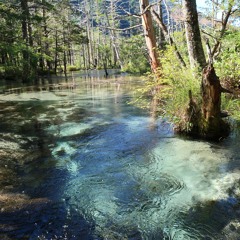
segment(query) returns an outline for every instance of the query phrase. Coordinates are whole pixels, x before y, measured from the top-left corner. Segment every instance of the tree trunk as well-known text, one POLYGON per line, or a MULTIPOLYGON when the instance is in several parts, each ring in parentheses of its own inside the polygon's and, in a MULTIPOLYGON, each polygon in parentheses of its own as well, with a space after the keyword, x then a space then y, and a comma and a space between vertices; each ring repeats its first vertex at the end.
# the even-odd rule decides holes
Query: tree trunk
POLYGON ((23 71, 22 78, 23 82, 26 82, 28 79, 30 71, 29 57, 28 50, 29 43, 28 32, 28 22, 29 14, 28 1, 26 0, 21 0, 22 19, 22 37, 24 42, 27 48, 22 50, 23 60, 23 66, 22 73, 23 71))
POLYGON ((218 140, 224 137, 227 137, 230 131, 229 124, 222 119, 221 112, 221 94, 223 91, 223 89, 212 65, 213 64, 209 64, 203 69, 201 89, 201 94, 202 100, 201 104, 197 103, 193 98, 190 90, 189 99, 189 106, 186 113, 186 121, 190 127, 189 129, 181 129, 181 125, 177 128, 179 132, 183 132, 193 136, 213 140, 218 140))
POLYGON ((206 60, 203 49, 202 44, 201 38, 198 21, 198 16, 196 4, 196 0, 184 0, 183 3, 185 15, 185 23, 186 35, 190 64, 192 68, 200 67, 202 70, 206 65, 206 60))
POLYGON ((113 53, 114 67, 116 67, 117 63, 118 62, 120 66, 121 70, 123 68, 123 64, 121 59, 120 57, 120 53, 119 46, 117 42, 116 31, 115 33, 114 27, 115 29, 114 16, 114 11, 113 2, 111 1, 111 12, 112 26, 111 24, 107 13, 106 12, 106 17, 108 26, 110 29, 109 34, 110 32, 111 44, 113 49, 113 53))
POLYGON ((216 139, 227 136, 229 133, 229 125, 221 119, 221 98, 222 88, 219 79, 216 74, 214 68, 211 63, 207 65, 203 70, 201 91, 202 93, 202 117, 205 122, 202 127, 202 131, 203 135, 211 139, 216 139))
POLYGON ((159 67, 161 66, 158 57, 157 49, 156 44, 156 39, 153 26, 151 14, 150 9, 147 9, 148 6, 149 8, 149 1, 147 0, 140 0, 140 8, 142 15, 142 23, 144 31, 145 39, 149 54, 149 58, 152 71, 155 73, 157 73, 159 67))
POLYGON ((203 99, 202 105, 202 109, 203 117, 208 121, 213 117, 215 117, 220 116, 221 96, 221 87, 220 82, 218 78, 212 65, 210 63, 208 66, 204 68, 203 73, 202 80, 202 84, 201 88, 202 92, 202 101, 203 99))
POLYGON ((88 51, 88 69, 91 69, 91 67, 93 64, 93 45, 92 47, 93 41, 91 33, 91 26, 90 21, 91 15, 90 17, 90 12, 89 8, 90 8, 89 4, 87 0, 84 1, 85 6, 86 16, 86 27, 87 37, 89 41, 88 42, 88 49, 87 47, 88 51))
MULTIPOLYGON (((50 56, 49 43, 49 39, 47 38, 49 38, 48 34, 47 23, 46 11, 44 7, 43 7, 42 11, 43 23, 43 32, 45 40, 44 39, 45 44, 44 49, 45 47, 45 54, 48 56, 50 56)), ((51 62, 48 58, 46 61, 48 70, 48 74, 50 74, 51 66, 51 62)), ((45 1, 42 2, 45 3, 45 1)))
POLYGON ((28 4, 27 0, 21 0, 22 17, 22 35, 23 39, 27 45, 28 42, 28 28, 27 21, 29 12, 28 11, 28 4))
POLYGON ((84 43, 82 50, 83 63, 83 67, 85 70, 88 69, 87 66, 86 53, 86 46, 84 43))
POLYGON ((58 60, 58 31, 56 28, 55 33, 55 48, 54 52, 55 50, 54 59, 54 73, 57 74, 58 60))
POLYGON ((192 96, 191 90, 189 96, 189 106, 186 112, 186 115, 184 120, 185 122, 183 129, 181 130, 181 126, 179 127, 181 131, 194 136, 201 137, 208 139, 217 140, 228 135, 230 130, 229 124, 222 120, 221 113, 221 94, 223 91, 219 79, 216 74, 213 66, 211 60, 205 68, 204 66, 206 63, 205 57, 203 51, 199 29, 199 25, 197 15, 196 4, 196 0, 184 0, 185 9, 186 15, 186 23, 185 23, 187 35, 187 39, 190 61, 192 67, 199 67, 203 68, 202 76, 201 93, 201 102, 200 104, 195 101, 192 96))

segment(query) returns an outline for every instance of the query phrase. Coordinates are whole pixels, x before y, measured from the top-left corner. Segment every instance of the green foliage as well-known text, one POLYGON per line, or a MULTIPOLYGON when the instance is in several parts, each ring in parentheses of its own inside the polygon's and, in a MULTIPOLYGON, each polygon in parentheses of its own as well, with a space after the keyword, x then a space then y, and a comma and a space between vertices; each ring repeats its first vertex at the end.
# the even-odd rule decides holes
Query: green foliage
POLYGON ((0 3, 0 27, 1 31, 0 38, 0 64, 4 70, 4 74, 0 75, 9 79, 21 79, 27 81, 37 77, 40 74, 48 73, 63 65, 72 64, 70 55, 75 52, 75 46, 89 43, 84 28, 80 27, 79 20, 77 25, 74 19, 74 15, 69 0, 55 2, 46 0, 42 1, 34 0, 25 2, 24 6, 16 1, 7 1, 5 0, 0 3))
POLYGON ((69 40, 72 40, 70 41, 76 44, 85 44, 89 43, 89 41, 87 37, 82 33, 84 33, 84 29, 77 24, 73 23, 75 22, 70 22, 70 25, 67 27, 71 27, 70 29, 69 36, 69 40))
POLYGON ((111 52, 111 47, 109 45, 105 44, 99 44, 98 48, 100 59, 102 64, 100 64, 99 61, 97 66, 100 70, 101 69, 105 66, 102 65, 105 63, 108 67, 110 66, 111 52))
POLYGON ((67 67, 67 70, 70 71, 76 71, 80 70, 77 66, 73 65, 71 65, 67 67))
POLYGON ((144 46, 145 46, 144 39, 143 37, 136 35, 138 36, 133 36, 122 43, 121 48, 121 55, 124 56, 124 66, 122 70, 126 72, 133 73, 144 73, 148 71, 149 71, 149 65, 147 57, 144 54, 145 51, 144 46))
POLYGON ((18 68, 20 67, 12 66, 7 66, 5 67, 4 68, 4 78, 8 80, 8 79, 13 80, 17 80, 21 79, 22 75, 22 69, 18 68))
POLYGON ((189 103, 189 91, 191 90, 193 96, 196 102, 200 102, 200 84, 201 80, 200 76, 190 69, 190 67, 186 68, 181 67, 172 47, 168 47, 164 53, 162 51, 162 56, 161 56, 163 72, 163 77, 162 81, 166 84, 168 84, 167 87, 163 87, 164 91, 160 91, 157 95, 161 102, 164 98, 164 103, 161 107, 161 112, 169 119, 174 123, 178 125, 186 125, 186 130, 189 123, 185 121, 185 117, 184 116, 189 103))
POLYGON ((231 87, 235 87, 239 83, 240 77, 240 34, 239 30, 234 30, 236 31, 231 31, 227 32, 225 36, 222 40, 222 51, 220 55, 215 64, 216 71, 218 75, 223 81, 227 81, 231 86, 231 87))
POLYGON ((186 39, 185 32, 183 31, 174 31, 173 36, 175 42, 178 50, 181 54, 183 58, 186 63, 189 61, 188 54, 187 44, 186 39))
MULTIPOLYGON (((188 68, 183 69, 180 65, 178 60, 175 55, 173 47, 168 46, 165 51, 160 53, 160 57, 162 65, 162 70, 160 69, 161 78, 157 78, 154 74, 150 74, 145 78, 144 85, 140 88, 136 90, 136 98, 135 102, 138 106, 150 108, 151 106, 151 99, 155 99, 159 103, 157 104, 159 114, 168 118, 172 122, 176 124, 181 125, 185 124, 187 129, 187 122, 184 122, 184 118, 185 112, 188 106, 189 100, 189 90, 191 90, 193 97, 200 98, 200 77, 196 74, 194 75, 193 71, 188 68)), ((195 102, 199 102, 198 98, 195 102)))
MULTIPOLYGON (((222 40, 222 51, 219 57, 215 63, 216 72, 220 78, 223 85, 227 88, 234 90, 239 88, 240 80, 240 34, 239 29, 234 29, 226 32, 225 36, 222 40)), ((238 97, 230 95, 224 95, 222 98, 222 109, 227 110, 233 119, 240 121, 240 100, 238 97)))
POLYGON ((232 118, 238 121, 240 121, 240 99, 233 96, 230 96, 230 97, 226 95, 227 96, 222 97, 222 109, 227 110, 232 118))

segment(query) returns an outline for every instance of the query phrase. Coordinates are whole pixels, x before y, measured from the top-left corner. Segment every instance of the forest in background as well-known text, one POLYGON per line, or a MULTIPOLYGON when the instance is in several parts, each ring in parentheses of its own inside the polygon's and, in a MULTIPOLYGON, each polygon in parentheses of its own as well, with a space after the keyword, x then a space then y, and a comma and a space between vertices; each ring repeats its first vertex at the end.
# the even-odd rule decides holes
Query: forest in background
POLYGON ((131 16, 122 15, 127 5, 127 11, 134 12, 139 12, 137 1, 94 1, 72 1, 66 0, 60 1, 48 0, 38 0, 30 1, 24 0, 18 1, 12 0, 10 1, 2 1, 0 4, 1 31, 0 42, 0 64, 2 76, 7 79, 21 79, 25 82, 34 79, 40 75, 70 70, 100 68, 123 68, 123 65, 132 58, 133 52, 137 58, 141 58, 139 69, 146 70, 147 66, 147 60, 140 56, 144 53, 144 44, 139 34, 142 32, 140 26, 136 28, 131 29, 131 27, 140 24, 140 20, 131 16), (130 30, 121 31, 127 26, 130 30))
MULTIPOLYGON (((82 69, 91 69, 116 68, 133 73, 143 73, 149 70, 148 54, 144 38, 144 33, 142 29, 139 1, 127 0, 64 0, 60 1, 52 0, 24 0, 18 1, 12 0, 10 1, 1 1, 0 6, 1 29, 0 42, 0 64, 2 77, 9 79, 17 79, 21 78, 25 81, 33 79, 40 75, 62 71, 82 69)), ((168 35, 173 39, 186 63, 188 64, 184 22, 182 10, 182 1, 160 1, 153 6, 155 10, 163 19, 168 35)), ((239 18, 237 14, 232 17, 225 34, 221 41, 221 56, 217 59, 216 64, 221 76, 235 78, 239 77, 239 26, 232 23, 239 18), (231 57, 231 62, 227 61, 231 57)), ((225 10, 228 1, 215 1, 209 1, 209 8, 198 15, 204 38, 210 38, 210 41, 216 41, 218 33, 221 29, 221 15, 225 10)), ((154 20, 154 25, 158 49, 164 51, 170 43, 159 26, 154 20)))

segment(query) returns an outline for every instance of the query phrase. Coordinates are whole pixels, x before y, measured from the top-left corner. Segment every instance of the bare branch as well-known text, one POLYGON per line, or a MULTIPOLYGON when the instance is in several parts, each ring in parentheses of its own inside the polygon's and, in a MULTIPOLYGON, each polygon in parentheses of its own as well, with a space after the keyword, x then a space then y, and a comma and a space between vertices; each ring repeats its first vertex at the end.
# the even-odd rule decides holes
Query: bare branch
POLYGON ((119 8, 127 14, 127 16, 131 16, 139 18, 148 11, 151 7, 161 3, 163 1, 161 0, 155 3, 149 4, 144 10, 141 14, 132 13, 123 8, 124 7, 118 6, 118 8, 119 8))
POLYGON ((143 11, 140 16, 141 16, 151 9, 152 7, 161 3, 163 1, 161 0, 155 3, 150 4, 147 6, 146 7, 143 11))
POLYGON ((118 7, 128 15, 126 16, 131 16, 139 18, 141 17, 141 14, 138 14, 132 13, 124 9, 124 8, 120 6, 118 7))
POLYGON ((141 24, 139 24, 131 27, 120 29, 116 28, 106 27, 100 26, 99 28, 103 29, 107 29, 117 31, 125 31, 140 27, 143 25, 141 24))
POLYGON ((163 22, 161 17, 157 14, 155 10, 151 8, 151 12, 155 21, 157 22, 162 31, 165 38, 168 39, 169 44, 174 47, 174 50, 177 57, 183 67, 186 67, 186 64, 183 59, 179 51, 178 50, 176 45, 169 33, 167 29, 167 28, 163 22))
POLYGON ((224 93, 228 93, 232 94, 234 93, 230 90, 226 89, 222 87, 221 88, 221 92, 224 93))
POLYGON ((220 5, 218 1, 211 0, 211 1, 214 5, 219 6, 220 5))
POLYGON ((212 57, 216 57, 217 50, 219 49, 220 45, 220 40, 223 36, 226 30, 227 24, 230 16, 231 16, 232 11, 232 7, 231 5, 227 12, 225 16, 224 18, 223 16, 222 23, 222 27, 220 33, 220 35, 217 42, 214 46, 212 52, 212 57))
POLYGON ((235 9, 234 11, 233 9, 230 15, 232 15, 236 12, 240 12, 240 9, 235 9))
POLYGON ((212 38, 216 41, 217 41, 217 38, 211 34, 202 29, 201 32, 212 38))
POLYGON ((212 66, 213 62, 213 56, 211 50, 210 44, 209 43, 209 39, 207 38, 204 40, 206 41, 206 45, 208 58, 208 61, 212 66))

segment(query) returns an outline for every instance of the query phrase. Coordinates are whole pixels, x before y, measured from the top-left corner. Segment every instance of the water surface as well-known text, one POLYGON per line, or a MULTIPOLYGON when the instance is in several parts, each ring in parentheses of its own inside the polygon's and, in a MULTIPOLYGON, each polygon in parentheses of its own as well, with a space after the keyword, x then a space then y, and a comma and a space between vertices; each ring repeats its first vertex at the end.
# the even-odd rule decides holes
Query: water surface
POLYGON ((173 134, 171 124, 162 118, 152 119, 149 113, 130 104, 135 86, 141 82, 140 78, 112 75, 105 80, 98 71, 79 74, 73 74, 66 82, 64 78, 54 79, 50 82, 44 81, 36 86, 15 88, 10 90, 6 87, 0 97, 1 109, 0 113, 1 121, 0 132, 1 136, 0 179, 1 192, 0 197, 0 235, 7 239, 152 239, 239 239, 240 235, 239 182, 239 137, 236 133, 220 143, 213 143, 179 138, 173 134))

